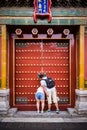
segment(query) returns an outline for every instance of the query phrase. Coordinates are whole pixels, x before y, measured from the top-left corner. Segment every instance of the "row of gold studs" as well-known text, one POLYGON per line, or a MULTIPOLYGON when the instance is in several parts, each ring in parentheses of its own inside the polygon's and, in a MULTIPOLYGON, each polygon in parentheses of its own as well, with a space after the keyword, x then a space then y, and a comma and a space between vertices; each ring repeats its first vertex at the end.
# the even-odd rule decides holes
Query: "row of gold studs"
MULTIPOLYGON (((16 95, 30 95, 28 94, 32 95, 35 95, 35 91, 34 93, 32 92, 16 92, 16 95)), ((67 92, 58 92, 58 94, 63 95, 67 95, 69 93, 67 92)))
MULTIPOLYGON (((37 88, 39 86, 37 85, 16 85, 16 88, 37 88)), ((64 88, 68 88, 70 86, 66 85, 56 85, 56 87, 61 88, 59 87, 64 88)))
POLYGON ((22 59, 27 60, 32 59, 36 60, 34 59, 38 60, 36 59, 46 59, 49 60, 47 59, 53 60, 58 59, 62 60, 60 59, 64 60, 63 59, 65 60, 70 58, 66 57, 16 57, 16 60, 21 60, 22 59))
POLYGON ((68 66, 70 64, 16 64, 16 66, 54 66, 52 67, 57 66, 68 66))
MULTIPOLYGON (((16 53, 21 52, 42 52, 42 50, 17 50, 16 48, 16 53)), ((68 50, 63 50, 65 49, 61 50, 43 50, 43 52, 68 52, 68 50)))
MULTIPOLYGON (((16 78, 17 82, 19 79, 21 81, 22 80, 26 81, 24 80, 29 80, 33 81, 36 80, 40 80, 37 78, 16 78)), ((54 80, 59 80, 57 81, 61 80, 68 81, 70 79, 66 78, 54 78, 54 80)))
MULTIPOLYGON (((16 74, 22 74, 20 73, 24 74, 22 73, 28 73, 28 74, 32 73, 36 74, 40 72, 34 71, 16 71, 16 74)), ((63 73, 64 74, 65 72, 65 74, 69 72, 67 71, 46 71, 46 73, 54 73, 52 74, 57 73, 55 74, 60 73, 58 74, 63 73)))

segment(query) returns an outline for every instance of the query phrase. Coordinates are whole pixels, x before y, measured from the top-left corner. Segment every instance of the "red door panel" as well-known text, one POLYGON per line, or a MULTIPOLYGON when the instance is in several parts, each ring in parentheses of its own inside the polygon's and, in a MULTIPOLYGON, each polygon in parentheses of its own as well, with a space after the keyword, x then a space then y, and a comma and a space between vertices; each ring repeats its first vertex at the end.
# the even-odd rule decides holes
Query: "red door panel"
MULTIPOLYGON (((65 108, 66 110, 67 106, 72 106, 71 99, 71 76, 70 77, 71 71, 71 62, 70 64, 71 54, 70 49, 71 47, 69 39, 65 40, 59 39, 21 39, 15 39, 14 49, 13 53, 14 65, 14 72, 13 72, 15 79, 14 77, 13 88, 13 92, 14 98, 12 99, 13 101, 14 106, 18 107, 21 110, 36 110, 35 93, 37 88, 40 84, 39 85, 39 80, 37 76, 38 73, 42 71, 44 71, 46 74, 54 79, 56 83, 57 93, 60 98, 59 105, 61 108, 61 109, 65 108)), ((46 103, 46 109, 47 107, 47 101, 46 103)))

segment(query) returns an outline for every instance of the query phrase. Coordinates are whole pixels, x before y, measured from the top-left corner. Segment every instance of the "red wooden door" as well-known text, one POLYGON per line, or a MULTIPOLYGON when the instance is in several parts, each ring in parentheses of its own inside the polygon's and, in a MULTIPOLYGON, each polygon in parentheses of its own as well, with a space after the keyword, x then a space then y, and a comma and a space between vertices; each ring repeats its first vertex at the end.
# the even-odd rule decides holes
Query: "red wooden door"
MULTIPOLYGON (((13 49, 13 67, 14 65, 13 73, 14 77, 13 86, 13 96, 12 101, 14 105, 13 106, 17 107, 21 110, 36 110, 35 93, 36 90, 39 85, 39 80, 37 76, 38 73, 42 71, 44 71, 48 76, 53 78, 54 79, 56 83, 57 93, 60 98, 59 105, 61 109, 65 109, 69 106, 72 106, 71 95, 72 91, 71 86, 72 88, 71 79, 71 61, 70 63, 71 57, 71 45, 69 39, 15 39, 15 43, 13 49)), ((47 101, 46 103, 46 109, 47 107, 47 101)), ((53 105, 52 108, 54 109, 53 105)))

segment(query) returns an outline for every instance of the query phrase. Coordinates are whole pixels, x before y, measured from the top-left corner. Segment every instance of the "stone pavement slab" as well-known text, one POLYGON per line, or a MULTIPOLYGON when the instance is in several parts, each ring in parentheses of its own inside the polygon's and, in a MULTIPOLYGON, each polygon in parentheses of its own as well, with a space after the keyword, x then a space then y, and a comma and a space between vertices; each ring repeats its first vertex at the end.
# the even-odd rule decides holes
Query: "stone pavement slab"
POLYGON ((0 115, 0 130, 87 130, 87 115, 83 116, 84 115, 79 115, 75 113, 73 115, 73 111, 71 114, 67 111, 60 111, 60 113, 58 114, 55 113, 55 111, 53 111, 50 113, 46 112, 46 111, 43 113, 38 113, 35 111, 18 111, 10 110, 10 112, 6 115, 0 115), (11 112, 13 111, 13 113, 11 112))
POLYGON ((51 123, 45 122, 3 122, 1 123, 0 124, 0 130, 87 130, 87 123, 81 123, 83 122, 77 123, 66 122, 68 123, 64 122, 65 123, 59 122, 49 122, 51 123))
POLYGON ((5 118, 4 118, 0 121, 3 122, 28 122, 39 123, 37 122, 42 123, 58 123, 62 122, 60 123, 70 122, 74 123, 83 122, 87 122, 87 118, 59 118, 61 117, 57 118, 21 118, 15 117, 17 118, 13 117, 7 117, 5 118))
POLYGON ((6 117, 8 118, 4 118, 1 122, 28 122, 39 123, 37 122, 42 123, 42 122, 45 123, 49 123, 60 122, 64 122, 63 118, 20 118, 16 117, 18 118, 10 117, 12 118, 6 117))
POLYGON ((70 122, 74 123, 83 122, 87 123, 87 117, 76 117, 70 116, 62 115, 63 113, 59 115, 60 114, 54 114, 53 116, 53 113, 49 114, 48 113, 44 114, 40 113, 35 113, 33 112, 33 114, 36 114, 34 115, 32 115, 32 113, 31 113, 23 112, 25 113, 19 112, 19 113, 13 116, 9 116, 3 117, 0 118, 0 122, 28 122, 39 123, 37 122, 42 123, 61 123, 59 122, 64 123, 70 122), (27 113, 27 117, 26 115, 27 113))
POLYGON ((57 113, 55 111, 49 112, 45 111, 44 113, 39 113, 35 111, 19 111, 13 115, 15 116, 13 117, 29 117, 38 118, 36 117, 41 118, 57 118, 61 117, 59 118, 64 117, 71 117, 71 115, 66 111, 60 111, 59 114, 55 114, 57 113))
POLYGON ((7 115, 4 115, 0 116, 0 122, 35 122, 39 123, 37 122, 43 123, 41 122, 45 123, 46 122, 50 123, 63 122, 61 123, 68 122, 75 122, 73 123, 78 122, 87 122, 87 115, 79 115, 74 112, 74 114, 73 114, 72 110, 70 115, 70 112, 66 111, 60 111, 59 114, 55 114, 57 113, 54 111, 50 112, 50 113, 46 111, 43 113, 38 113, 35 111, 18 111, 14 112, 14 109, 9 111, 7 115), (15 114, 12 114, 12 110, 13 112, 15 114), (11 111, 11 115, 10 113, 11 111))

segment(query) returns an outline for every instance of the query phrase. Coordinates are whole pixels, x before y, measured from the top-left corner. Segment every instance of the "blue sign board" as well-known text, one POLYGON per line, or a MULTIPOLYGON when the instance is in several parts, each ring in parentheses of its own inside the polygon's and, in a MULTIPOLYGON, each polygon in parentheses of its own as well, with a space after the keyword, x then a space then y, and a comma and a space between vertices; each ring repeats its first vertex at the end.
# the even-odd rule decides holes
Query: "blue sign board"
POLYGON ((37 2, 38 6, 38 12, 39 14, 43 14, 48 13, 48 0, 38 0, 38 4, 37 2))

